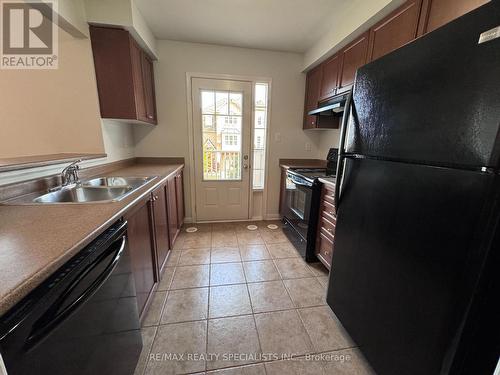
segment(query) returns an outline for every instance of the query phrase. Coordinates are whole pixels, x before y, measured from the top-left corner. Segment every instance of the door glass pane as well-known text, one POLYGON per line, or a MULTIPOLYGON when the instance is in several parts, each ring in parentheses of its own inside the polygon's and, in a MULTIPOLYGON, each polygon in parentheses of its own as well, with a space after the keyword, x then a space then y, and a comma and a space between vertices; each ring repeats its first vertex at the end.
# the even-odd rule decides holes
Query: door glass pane
POLYGON ((230 96, 230 107, 229 105, 230 114, 239 115, 241 115, 242 111, 242 94, 240 93, 231 93, 230 96))
POLYGON ((238 93, 226 91, 212 91, 210 96, 207 91, 202 91, 202 126, 203 158, 203 180, 241 180, 242 170, 241 156, 242 152, 242 93, 238 93), (215 98, 215 111, 209 105, 203 106, 204 97, 209 98, 215 98), (204 112, 206 108, 209 112, 204 112))
POLYGON ((229 92, 216 92, 216 113, 219 114, 228 114, 229 102, 229 92))
POLYGON ((265 167, 266 145, 266 135, 268 111, 268 83, 255 83, 254 120, 253 159, 253 189, 263 189, 265 180, 265 167))
POLYGON ((201 93, 202 105, 202 113, 207 114, 211 114, 215 113, 215 93, 212 91, 202 91, 201 93))

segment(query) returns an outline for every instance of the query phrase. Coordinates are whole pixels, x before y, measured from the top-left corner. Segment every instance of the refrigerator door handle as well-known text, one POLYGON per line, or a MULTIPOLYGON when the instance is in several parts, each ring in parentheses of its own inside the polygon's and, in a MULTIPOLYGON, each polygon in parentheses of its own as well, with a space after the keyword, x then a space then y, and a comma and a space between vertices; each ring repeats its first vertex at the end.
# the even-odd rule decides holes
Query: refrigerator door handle
POLYGON ((336 174, 336 180, 334 194, 334 206, 335 214, 337 214, 340 196, 342 180, 343 164, 345 156, 344 150, 346 134, 347 134, 347 127, 349 120, 352 103, 352 97, 353 91, 351 89, 347 97, 343 116, 342 121, 341 131, 339 145, 339 153, 336 174))

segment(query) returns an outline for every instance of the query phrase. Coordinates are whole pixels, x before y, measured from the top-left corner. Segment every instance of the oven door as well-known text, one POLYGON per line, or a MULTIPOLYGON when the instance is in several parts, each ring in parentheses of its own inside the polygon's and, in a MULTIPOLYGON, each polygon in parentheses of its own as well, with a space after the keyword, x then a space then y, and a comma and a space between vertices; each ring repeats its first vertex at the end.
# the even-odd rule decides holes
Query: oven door
POLYGON ((312 183, 299 176, 293 174, 287 171, 287 177, 285 183, 286 184, 285 189, 286 199, 285 216, 287 220, 306 241, 311 207, 312 194, 313 190, 312 187, 312 183))

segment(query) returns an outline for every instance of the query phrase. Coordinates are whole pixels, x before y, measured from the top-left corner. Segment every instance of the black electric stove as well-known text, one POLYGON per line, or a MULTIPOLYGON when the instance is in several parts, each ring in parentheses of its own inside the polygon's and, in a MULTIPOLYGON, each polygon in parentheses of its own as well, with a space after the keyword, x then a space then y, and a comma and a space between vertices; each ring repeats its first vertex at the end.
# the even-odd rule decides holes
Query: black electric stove
POLYGON ((335 176, 338 156, 337 149, 330 149, 327 159, 327 168, 290 168, 287 172, 284 189, 285 193, 285 204, 283 221, 285 225, 283 229, 289 239, 306 261, 311 262, 317 261, 315 254, 315 249, 316 237, 321 191, 321 184, 318 179, 322 177, 330 177, 335 176))
MULTIPOLYGON (((287 172, 289 172, 296 175, 301 177, 312 183, 313 182, 319 178, 324 177, 333 176, 328 173, 326 168, 316 168, 312 169, 306 168, 292 168, 287 172)), ((335 174, 332 175, 334 176, 335 174)))

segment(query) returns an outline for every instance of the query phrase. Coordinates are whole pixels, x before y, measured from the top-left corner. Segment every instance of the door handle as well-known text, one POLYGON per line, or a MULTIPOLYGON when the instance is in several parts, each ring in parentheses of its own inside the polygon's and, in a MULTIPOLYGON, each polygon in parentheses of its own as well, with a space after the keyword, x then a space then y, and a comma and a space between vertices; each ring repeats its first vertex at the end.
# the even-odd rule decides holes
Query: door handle
POLYGON ((244 155, 243 158, 244 162, 243 167, 244 169, 248 169, 249 167, 248 161, 249 157, 248 155, 244 155))
POLYGON ((336 175, 336 179, 334 191, 334 211, 337 215, 339 205, 341 186, 342 180, 343 164, 345 156, 344 155, 344 151, 345 141, 352 102, 353 90, 351 89, 347 97, 342 120, 341 132, 339 146, 339 152, 337 166, 336 175))

